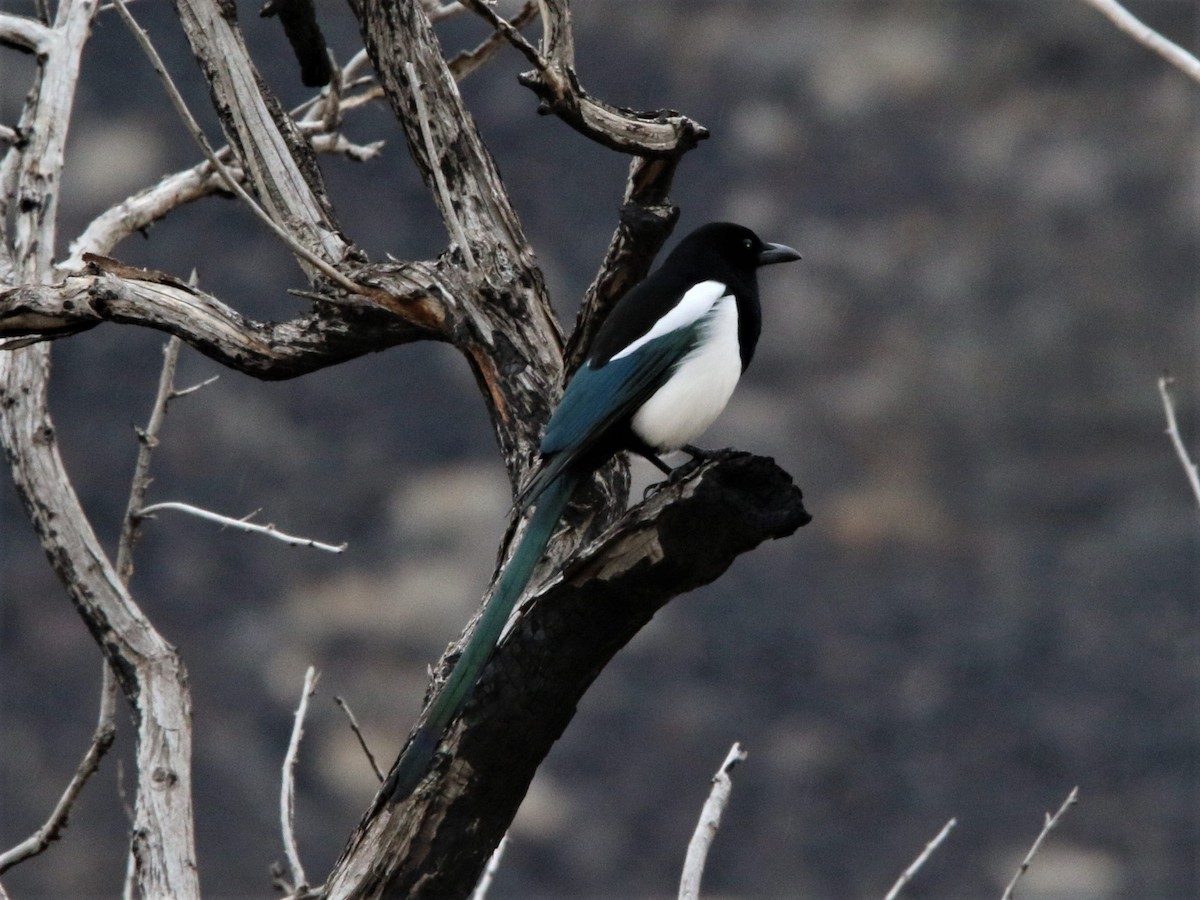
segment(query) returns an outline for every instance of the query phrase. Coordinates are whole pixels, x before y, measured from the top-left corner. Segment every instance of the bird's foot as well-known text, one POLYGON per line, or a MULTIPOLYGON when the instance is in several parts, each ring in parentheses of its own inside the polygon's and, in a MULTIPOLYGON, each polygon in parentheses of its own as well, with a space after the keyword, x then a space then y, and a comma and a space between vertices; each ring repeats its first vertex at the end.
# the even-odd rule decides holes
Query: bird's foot
POLYGON ((689 445, 680 449, 690 454, 692 458, 686 462, 674 468, 668 476, 665 483, 669 485, 675 484, 687 477, 716 454, 702 450, 689 445))
POLYGON ((643 500, 648 499, 660 490, 678 483, 689 476, 705 463, 715 459, 727 457, 737 452, 729 448, 714 450, 708 450, 689 444, 678 448, 693 457, 684 463, 667 471, 667 479, 648 485, 643 494, 643 500))

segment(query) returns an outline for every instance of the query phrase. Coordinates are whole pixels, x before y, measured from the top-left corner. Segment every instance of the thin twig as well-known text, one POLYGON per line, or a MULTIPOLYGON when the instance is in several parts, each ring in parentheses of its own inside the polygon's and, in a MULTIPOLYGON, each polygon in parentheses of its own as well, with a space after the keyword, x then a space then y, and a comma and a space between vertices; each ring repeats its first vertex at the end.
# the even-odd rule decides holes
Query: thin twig
POLYGON ((1158 379, 1158 388, 1163 405, 1167 424, 1166 433, 1169 437, 1180 460, 1194 496, 1200 506, 1200 471, 1192 460, 1183 441, 1177 422, 1174 399, 1169 388, 1174 382, 1174 378, 1166 374, 1158 379))
POLYGON ((1200 82, 1200 59, 1188 51, 1166 38, 1143 23, 1129 12, 1116 0, 1083 0, 1109 18, 1118 28, 1131 36, 1134 40, 1161 56, 1193 79, 1200 82))
POLYGON ((491 886, 510 838, 506 834, 495 848, 471 895, 469 900, 485 900, 487 893, 491 886))
POLYGON ((1018 882, 1028 869, 1033 858, 1050 832, 1056 825, 1069 808, 1075 804, 1078 798, 1079 789, 1076 785, 1071 791, 1062 805, 1054 815, 1046 813, 1044 826, 1003 893, 1001 900, 1012 900, 1015 896, 1015 888, 1018 882))
POLYGON ((957 823, 955 818, 951 818, 943 827, 936 837, 929 842, 921 853, 913 862, 900 876, 886 895, 884 900, 896 900, 904 886, 908 884, 919 870, 945 840, 957 823))
MULTIPOLYGON (((103 212, 91 221, 70 245, 66 257, 57 266, 59 273, 64 275, 81 267, 83 254, 89 252, 107 256, 120 240, 162 218, 175 209, 201 198, 227 190, 222 174, 214 171, 210 162, 206 159, 197 165, 163 177, 155 184, 131 195, 103 212)), ((307 135, 315 152, 345 155, 355 161, 365 161, 379 154, 382 141, 361 145, 349 141, 341 134, 321 134, 322 123, 302 121, 299 125, 301 132, 307 135)), ((344 111, 359 107, 383 95, 382 89, 374 88, 375 94, 362 93, 343 100, 340 108, 344 111)), ((240 183, 245 175, 238 166, 226 163, 229 174, 240 183)), ((215 151, 223 162, 232 157, 227 145, 215 151)))
POLYGON ((488 22, 490 26, 519 52, 540 72, 547 74, 550 69, 549 63, 527 39, 517 30, 520 26, 510 22, 495 12, 486 0, 466 0, 465 5, 488 22))
POLYGON ((744 760, 747 755, 741 748, 739 744, 735 742, 712 780, 712 787, 688 846, 679 889, 679 900, 697 900, 702 876, 709 849, 719 827, 722 814, 728 802, 732 787, 732 783, 729 773, 736 764, 744 760))
MULTIPOLYGON (((486 63, 500 47, 510 40, 504 31, 497 28, 489 37, 472 49, 459 52, 455 57, 448 62, 448 66, 454 79, 460 82, 486 63)), ((528 0, 511 20, 506 23, 513 30, 520 29, 537 17, 539 10, 535 0, 528 0)))
POLYGON ((429 114, 415 68, 411 61, 406 61, 404 65, 417 109, 419 123, 425 145, 429 166, 434 176, 436 185, 443 202, 443 208, 452 230, 454 239, 460 248, 470 269, 476 269, 476 262, 467 241, 463 227, 457 215, 443 170, 437 157, 436 148, 432 134, 429 114))
POLYGON ((313 666, 309 666, 305 674, 301 699, 295 713, 293 729, 283 763, 280 801, 282 834, 285 853, 293 887, 296 895, 301 897, 306 891, 308 884, 299 855, 295 839, 294 826, 294 773, 309 700, 313 694, 319 676, 313 666))
POLYGON ((451 17, 464 11, 463 6, 456 0, 449 0, 449 2, 442 3, 437 0, 422 0, 422 5, 431 22, 435 23, 451 17))
POLYGON ((85 784, 97 770, 102 759, 112 745, 116 733, 115 714, 117 702, 117 687, 115 678, 105 660, 99 717, 87 751, 47 820, 36 832, 16 846, 0 854, 0 874, 21 862, 39 854, 60 837, 68 822, 70 813, 85 784))
POLYGON ((334 696, 334 700, 348 718, 351 729, 357 738, 361 748, 366 756, 370 765, 378 780, 382 783, 386 777, 378 765, 376 758, 369 747, 354 715, 344 700, 339 696, 334 696))
POLYGON ((328 278, 352 294, 363 294, 363 288, 353 282, 322 258, 305 246, 292 234, 281 226, 246 190, 221 161, 188 108, 159 55, 145 32, 128 11, 124 0, 113 0, 122 18, 134 35, 163 83, 174 106, 207 158, 232 192, 296 254, 312 265, 328 278))
MULTIPOLYGON (((369 68, 369 54, 365 48, 358 51, 346 64, 342 70, 342 76, 345 82, 344 88, 349 90, 359 79, 359 69, 369 68)), ((374 74, 368 74, 364 79, 374 81, 374 74)))
POLYGON ((137 537, 138 527, 142 518, 138 513, 143 505, 146 492, 150 483, 149 472, 152 454, 158 443, 158 434, 165 419, 169 402, 175 394, 173 384, 180 348, 182 343, 178 337, 172 336, 163 347, 163 362, 157 389, 150 416, 146 428, 138 431, 139 448, 119 541, 116 562, 118 574, 122 582, 128 585, 133 572, 132 550, 137 537))
POLYGON ((343 155, 354 162, 365 162, 378 157, 386 143, 381 140, 363 144, 359 144, 351 141, 340 132, 330 134, 318 134, 313 136, 310 141, 314 149, 319 152, 343 155))
POLYGON ((214 375, 187 388, 171 390, 170 399, 182 398, 198 391, 216 382, 221 377, 218 375, 214 375))
POLYGON ((315 540, 287 534, 278 530, 273 524, 259 525, 245 520, 256 513, 252 513, 242 519, 236 519, 216 513, 182 502, 169 501, 150 505, 137 511, 136 515, 141 519, 163 510, 173 510, 186 513, 242 531, 265 535, 284 542, 292 546, 302 546, 334 553, 341 553, 348 547, 348 543, 333 545, 315 540))

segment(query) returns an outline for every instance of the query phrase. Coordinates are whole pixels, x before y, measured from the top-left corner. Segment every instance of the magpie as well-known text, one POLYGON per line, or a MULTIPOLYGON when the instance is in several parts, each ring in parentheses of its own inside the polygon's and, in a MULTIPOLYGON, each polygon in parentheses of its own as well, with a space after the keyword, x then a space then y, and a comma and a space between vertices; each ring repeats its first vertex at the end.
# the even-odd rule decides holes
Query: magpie
POLYGON ((637 452, 669 476, 672 471, 659 454, 684 449, 696 457, 704 454, 691 444, 720 414, 753 356, 762 329, 756 270, 763 266, 801 259, 789 246, 764 242, 750 229, 731 223, 710 223, 686 235, 658 269, 624 295, 612 309, 598 331, 584 363, 571 378, 544 431, 540 447, 540 468, 518 494, 514 508, 522 514, 533 511, 474 631, 446 682, 430 701, 422 721, 393 770, 383 794, 399 801, 412 792, 427 770, 443 734, 461 710, 520 596, 524 591, 576 487, 611 456, 620 451, 637 452))

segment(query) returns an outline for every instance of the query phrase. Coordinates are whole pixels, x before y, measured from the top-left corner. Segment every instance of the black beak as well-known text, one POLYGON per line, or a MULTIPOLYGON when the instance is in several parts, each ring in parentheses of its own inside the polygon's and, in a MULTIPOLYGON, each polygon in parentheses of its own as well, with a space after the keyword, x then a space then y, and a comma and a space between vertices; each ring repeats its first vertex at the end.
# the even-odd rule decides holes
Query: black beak
POLYGON ((763 249, 759 251, 757 263, 761 266, 800 260, 801 256, 795 249, 781 244, 765 243, 763 249))

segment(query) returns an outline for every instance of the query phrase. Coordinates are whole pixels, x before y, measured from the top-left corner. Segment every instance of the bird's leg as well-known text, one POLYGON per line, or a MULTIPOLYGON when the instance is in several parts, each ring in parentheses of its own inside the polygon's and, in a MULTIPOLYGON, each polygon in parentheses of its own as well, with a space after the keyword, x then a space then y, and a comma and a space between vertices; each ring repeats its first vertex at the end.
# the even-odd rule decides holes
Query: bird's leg
POLYGON ((690 444, 685 444, 680 449, 693 457, 688 461, 673 469, 668 478, 668 483, 673 484, 685 477, 705 462, 718 455, 720 451, 709 451, 690 444))
POLYGON ((665 475, 670 476, 676 471, 661 459, 658 455, 650 451, 645 451, 640 454, 657 468, 665 475))
MULTIPOLYGON (((669 478, 674 471, 650 446, 644 445, 631 447, 631 451, 645 459, 653 465, 669 478)), ((643 501, 647 499, 659 485, 667 482, 656 482, 647 486, 643 493, 643 501)))
POLYGON ((676 467, 670 467, 657 455, 650 450, 638 451, 641 455, 662 471, 667 477, 664 481, 648 485, 643 494, 643 500, 648 499, 654 492, 663 487, 673 485, 688 475, 706 461, 718 456, 720 451, 713 451, 705 450, 694 445, 688 444, 678 448, 690 455, 692 459, 676 467))
MULTIPOLYGON (((674 470, 666 463, 662 460, 660 456, 648 448, 635 450, 635 452, 651 463, 669 478, 672 474, 674 470)), ((647 486, 643 492, 643 501, 649 498, 649 497, 659 485, 666 482, 656 482, 647 486)))

